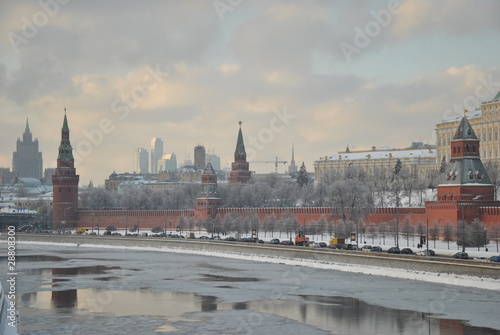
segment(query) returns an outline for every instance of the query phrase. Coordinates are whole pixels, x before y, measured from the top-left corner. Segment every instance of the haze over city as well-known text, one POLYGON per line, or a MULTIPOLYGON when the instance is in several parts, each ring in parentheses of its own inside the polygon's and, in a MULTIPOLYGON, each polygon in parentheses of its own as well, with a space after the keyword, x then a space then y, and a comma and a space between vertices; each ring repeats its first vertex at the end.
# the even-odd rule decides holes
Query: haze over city
MULTIPOLYGON (((66 108, 81 185, 101 185, 111 172, 133 171, 132 149, 139 147, 149 149, 151 137, 163 138, 165 153, 175 153, 180 164, 187 152, 192 160, 194 146, 201 144, 221 157, 222 167, 233 160, 238 124, 241 119, 249 161, 290 160, 292 142, 295 147, 295 159, 299 165, 304 161, 309 172, 314 170, 313 163, 321 156, 331 155, 349 146, 351 150, 385 146, 404 147, 415 141, 434 144, 434 125, 444 119, 460 116, 464 108, 471 109, 500 92, 500 68, 497 64, 500 2, 492 1, 335 1, 191 1, 187 2, 169 1, 87 1, 47 0, 39 2, 0 2, 0 106, 2 118, 0 133, 0 167, 11 167, 17 138, 22 136, 28 118, 33 136, 39 140, 45 168, 55 167, 63 116, 66 108)), ((273 164, 250 164, 250 169, 257 172, 274 172, 273 164)))

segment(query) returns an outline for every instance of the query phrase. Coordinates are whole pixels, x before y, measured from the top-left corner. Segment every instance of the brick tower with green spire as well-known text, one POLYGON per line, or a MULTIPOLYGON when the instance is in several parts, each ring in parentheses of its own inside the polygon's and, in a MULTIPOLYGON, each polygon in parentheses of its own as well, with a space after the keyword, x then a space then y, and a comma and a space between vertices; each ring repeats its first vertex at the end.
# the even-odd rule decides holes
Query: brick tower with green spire
POLYGON ((76 173, 70 140, 70 133, 65 109, 63 125, 61 133, 61 139, 57 161, 57 167, 55 173, 52 177, 53 191, 53 229, 57 230, 74 227, 76 223, 78 206, 78 189, 79 177, 76 173))
POLYGON ((240 126, 237 140, 236 149, 234 155, 234 162, 232 162, 231 170, 230 175, 228 179, 229 183, 245 183, 249 181, 251 177, 251 173, 249 170, 249 164, 246 160, 246 154, 241 127, 242 122, 239 120, 239 126, 240 126))

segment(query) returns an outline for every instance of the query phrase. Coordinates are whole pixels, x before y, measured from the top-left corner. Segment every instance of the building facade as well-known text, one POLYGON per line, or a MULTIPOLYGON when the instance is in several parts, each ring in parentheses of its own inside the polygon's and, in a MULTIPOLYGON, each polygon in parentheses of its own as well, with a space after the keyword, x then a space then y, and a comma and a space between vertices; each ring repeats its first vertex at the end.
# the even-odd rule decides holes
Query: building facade
POLYGON ((29 127, 28 120, 26 120, 26 127, 22 137, 22 141, 19 137, 16 144, 16 152, 13 152, 12 169, 16 177, 23 178, 35 178, 39 180, 43 178, 43 163, 42 154, 39 150, 39 144, 38 139, 33 140, 29 127))
MULTIPOLYGON (((491 100, 480 103, 480 108, 472 111, 464 110, 464 115, 473 127, 476 134, 481 143, 481 157, 484 162, 490 162, 500 163, 500 92, 491 100)), ((436 125, 437 162, 440 163, 444 158, 447 162, 450 158, 449 148, 455 132, 461 121, 463 115, 457 115, 456 117, 447 119, 436 125)))
POLYGON ((426 145, 417 141, 417 143, 413 143, 411 147, 402 149, 382 148, 378 149, 373 146, 371 150, 351 151, 348 146, 347 149, 333 156, 325 156, 314 162, 315 178, 316 181, 321 181, 322 177, 330 171, 342 171, 352 166, 361 168, 371 175, 382 169, 394 169, 398 160, 401 161, 403 168, 408 168, 413 175, 420 175, 430 168, 436 168, 436 150, 434 146, 426 145))

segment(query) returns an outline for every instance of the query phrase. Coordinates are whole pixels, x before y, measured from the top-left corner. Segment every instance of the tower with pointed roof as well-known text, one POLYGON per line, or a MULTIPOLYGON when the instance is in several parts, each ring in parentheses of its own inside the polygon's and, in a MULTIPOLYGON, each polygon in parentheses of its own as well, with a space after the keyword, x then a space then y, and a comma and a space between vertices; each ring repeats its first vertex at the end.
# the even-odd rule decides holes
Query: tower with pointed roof
POLYGON ((61 229, 74 227, 76 223, 76 215, 78 208, 78 191, 79 175, 76 174, 76 170, 74 166, 74 159, 72 151, 72 147, 70 141, 70 133, 65 110, 63 125, 61 132, 61 139, 57 161, 57 167, 55 173, 52 177, 53 189, 53 229, 61 229))
POLYGON ((208 162, 203 172, 202 177, 202 182, 201 189, 196 200, 196 205, 194 209, 196 217, 200 217, 205 219, 210 218, 214 219, 218 212, 218 208, 222 206, 222 200, 219 195, 218 191, 217 180, 217 176, 212 166, 211 162, 208 162))
POLYGON ((292 155, 290 164, 288 168, 288 173, 292 176, 294 176, 298 171, 298 169, 295 163, 294 154, 294 145, 292 142, 292 155))
POLYGON ((242 122, 239 120, 239 130, 238 134, 236 147, 234 155, 234 162, 232 162, 230 175, 228 179, 229 183, 235 184, 238 183, 245 183, 249 181, 251 177, 251 173, 249 170, 249 164, 246 160, 246 153, 243 138, 241 126, 242 122))
POLYGON ((43 163, 42 154, 39 150, 39 144, 38 139, 33 140, 32 134, 29 127, 28 119, 26 119, 26 126, 22 137, 22 141, 19 137, 16 144, 16 152, 13 152, 12 169, 17 178, 35 178, 39 180, 43 178, 43 163))
POLYGON ((450 160, 443 175, 442 181, 437 188, 438 201, 458 201, 481 200, 494 201, 494 186, 491 182, 480 158, 480 141, 476 135, 465 115, 459 125, 451 142, 451 147, 450 160))

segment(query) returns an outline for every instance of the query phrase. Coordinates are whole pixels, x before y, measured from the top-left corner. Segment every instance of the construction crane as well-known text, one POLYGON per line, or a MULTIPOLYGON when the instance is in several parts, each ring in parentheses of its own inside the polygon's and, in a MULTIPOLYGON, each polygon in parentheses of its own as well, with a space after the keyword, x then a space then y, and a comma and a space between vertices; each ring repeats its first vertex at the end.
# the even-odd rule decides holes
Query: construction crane
POLYGON ((266 164, 270 163, 274 163, 275 165, 275 172, 277 175, 278 171, 278 164, 286 164, 289 162, 285 161, 280 161, 277 156, 276 156, 274 161, 253 161, 250 163, 266 163, 266 164))

